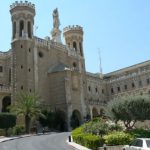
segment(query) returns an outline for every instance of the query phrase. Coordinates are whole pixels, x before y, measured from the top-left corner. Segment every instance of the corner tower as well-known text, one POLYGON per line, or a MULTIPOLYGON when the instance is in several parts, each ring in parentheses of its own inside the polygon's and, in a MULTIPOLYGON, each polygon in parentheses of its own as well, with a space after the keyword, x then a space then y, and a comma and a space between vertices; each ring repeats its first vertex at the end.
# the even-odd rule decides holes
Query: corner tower
POLYGON ((77 25, 76 26, 72 25, 74 26, 69 26, 65 28, 64 27, 63 34, 64 35, 66 44, 70 49, 74 49, 81 57, 84 57, 83 50, 83 31, 82 27, 77 25))
POLYGON ((21 2, 16 1, 16 2, 11 5, 10 4, 10 9, 12 24, 12 40, 18 39, 21 38, 31 38, 29 39, 33 38, 33 27, 34 23, 35 9, 35 5, 30 3, 31 2, 25 1, 26 2, 19 1, 21 2))
POLYGON ((11 44, 12 54, 12 99, 14 100, 16 96, 17 93, 24 92, 34 92, 35 90, 35 86, 34 65, 34 47, 35 43, 33 35, 33 30, 35 11, 35 5, 27 1, 23 2, 21 1, 19 2, 17 1, 10 6, 10 11, 12 23, 12 42, 11 44))

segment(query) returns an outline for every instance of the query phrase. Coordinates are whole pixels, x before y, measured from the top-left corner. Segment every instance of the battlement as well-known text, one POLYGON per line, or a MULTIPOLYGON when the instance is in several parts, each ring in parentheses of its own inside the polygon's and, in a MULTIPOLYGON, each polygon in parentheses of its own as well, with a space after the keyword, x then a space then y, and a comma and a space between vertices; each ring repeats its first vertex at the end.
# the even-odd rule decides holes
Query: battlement
POLYGON ((63 32, 66 32, 72 30, 83 31, 83 28, 81 26, 77 25, 71 25, 73 26, 68 26, 63 29, 63 32))
POLYGON ((26 1, 25 2, 21 1, 20 2, 16 1, 15 0, 15 4, 14 2, 11 6, 10 4, 10 9, 14 9, 16 7, 21 6, 25 6, 29 7, 33 9, 35 9, 35 5, 30 2, 26 1))

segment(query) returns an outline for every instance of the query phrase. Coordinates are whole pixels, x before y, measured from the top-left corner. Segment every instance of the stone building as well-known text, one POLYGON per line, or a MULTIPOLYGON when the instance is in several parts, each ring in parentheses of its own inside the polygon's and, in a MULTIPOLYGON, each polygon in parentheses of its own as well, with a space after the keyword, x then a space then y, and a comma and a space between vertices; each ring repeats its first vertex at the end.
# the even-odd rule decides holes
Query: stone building
POLYGON ((53 110, 59 112, 69 128, 70 124, 70 119, 73 114, 81 125, 88 114, 92 117, 102 114, 107 102, 116 97, 133 94, 150 94, 150 61, 144 62, 139 64, 106 74, 104 74, 102 78, 99 74, 87 73, 85 67, 85 62, 83 46, 83 28, 77 25, 65 27, 63 31, 63 35, 65 39, 65 44, 62 43, 61 38, 61 31, 59 28, 60 23, 58 11, 56 8, 53 12, 53 27, 51 32, 52 38, 48 37, 44 39, 35 36, 33 31, 35 11, 35 6, 29 2, 17 2, 17 1, 10 6, 10 11, 12 23, 12 34, 11 49, 6 52, 0 52, 0 111, 4 112, 7 111, 6 107, 15 101, 16 94, 22 92, 29 92, 38 93, 41 97, 41 104, 44 106, 49 106, 53 110))

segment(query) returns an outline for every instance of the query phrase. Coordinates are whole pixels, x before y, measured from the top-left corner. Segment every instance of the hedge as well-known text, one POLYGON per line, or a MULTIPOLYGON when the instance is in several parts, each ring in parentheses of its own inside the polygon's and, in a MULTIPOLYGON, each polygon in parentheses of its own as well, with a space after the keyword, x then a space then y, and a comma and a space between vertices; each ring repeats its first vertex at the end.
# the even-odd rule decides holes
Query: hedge
POLYGON ((104 136, 105 142, 107 145, 126 145, 130 143, 133 139, 133 136, 128 133, 120 132, 112 132, 109 134, 104 136))
POLYGON ((104 139, 101 137, 97 135, 92 135, 87 133, 83 133, 83 126, 82 126, 78 128, 77 128, 72 132, 72 136, 74 141, 75 142, 89 148, 94 150, 95 149, 103 145, 104 143, 104 139))

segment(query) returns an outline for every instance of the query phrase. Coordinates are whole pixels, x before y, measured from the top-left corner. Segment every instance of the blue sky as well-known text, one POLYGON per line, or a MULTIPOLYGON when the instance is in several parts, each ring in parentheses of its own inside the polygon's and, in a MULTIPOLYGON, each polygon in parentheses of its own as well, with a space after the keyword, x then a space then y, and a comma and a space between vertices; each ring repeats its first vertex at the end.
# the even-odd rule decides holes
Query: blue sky
MULTIPOLYGON (((149 60, 150 42, 150 0, 29 0, 36 5, 36 10, 35 25, 38 26, 38 30, 36 31, 36 35, 42 38, 50 36, 50 32, 52 28, 52 12, 57 6, 59 13, 61 23, 60 30, 69 25, 79 25, 83 27, 84 31, 84 51, 86 66, 86 70, 94 73, 99 72, 99 62, 98 49, 101 49, 102 62, 103 72, 106 73, 110 72, 138 63, 149 60)), ((9 12, 9 6, 16 0, 1 0, 0 11, 1 25, 0 32, 1 34, 0 39, 1 43, 0 48, 1 51, 7 51, 11 46, 11 18, 9 12)))

